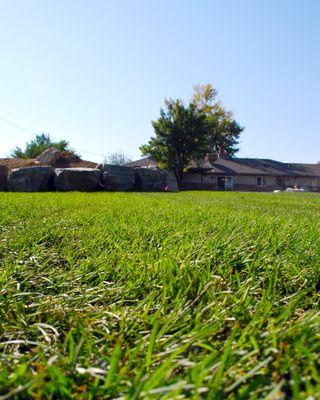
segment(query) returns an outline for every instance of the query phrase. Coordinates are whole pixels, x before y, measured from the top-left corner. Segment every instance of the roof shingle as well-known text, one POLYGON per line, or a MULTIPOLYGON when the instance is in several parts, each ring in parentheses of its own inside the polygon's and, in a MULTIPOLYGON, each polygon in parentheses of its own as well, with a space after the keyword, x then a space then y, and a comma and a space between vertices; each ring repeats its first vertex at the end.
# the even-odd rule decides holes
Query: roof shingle
MULTIPOLYGON (((225 158, 223 157, 213 161, 204 160, 199 162, 192 162, 189 167, 189 172, 202 172, 211 173, 217 175, 247 175, 270 176, 299 176, 320 177, 320 164, 283 163, 278 161, 267 159, 239 158, 225 158)), ((135 167, 157 168, 157 163, 149 157, 126 164, 135 167)))

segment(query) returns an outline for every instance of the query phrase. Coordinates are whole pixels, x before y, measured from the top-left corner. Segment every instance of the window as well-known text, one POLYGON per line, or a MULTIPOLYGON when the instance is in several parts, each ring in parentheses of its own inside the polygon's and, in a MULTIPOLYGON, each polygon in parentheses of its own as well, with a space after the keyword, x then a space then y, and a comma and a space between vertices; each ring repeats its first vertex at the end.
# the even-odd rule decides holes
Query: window
POLYGON ((228 190, 233 190, 234 184, 234 180, 233 176, 227 176, 229 177, 225 177, 225 189, 228 190))
POLYGON ((256 182, 257 186, 266 186, 266 177, 257 177, 256 182))

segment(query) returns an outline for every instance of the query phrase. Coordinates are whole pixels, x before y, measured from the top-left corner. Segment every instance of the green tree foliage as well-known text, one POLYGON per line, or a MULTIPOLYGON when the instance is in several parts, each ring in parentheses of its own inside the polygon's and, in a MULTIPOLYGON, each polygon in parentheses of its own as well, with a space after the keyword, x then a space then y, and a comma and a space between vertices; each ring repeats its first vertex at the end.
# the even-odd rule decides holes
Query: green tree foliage
POLYGON ((238 150, 237 146, 240 135, 243 129, 234 118, 232 112, 226 111, 219 101, 217 101, 217 91, 209 84, 195 86, 191 102, 187 106, 180 100, 165 100, 165 108, 160 110, 160 118, 152 123, 155 133, 155 137, 152 137, 147 144, 139 147, 143 155, 151 156, 157 162, 159 166, 173 171, 180 187, 183 180, 183 173, 191 161, 197 161, 203 158, 207 153, 214 152, 223 152, 228 155, 233 156, 238 150))
POLYGON ((35 158, 43 152, 50 147, 54 147, 61 151, 73 152, 69 146, 69 142, 65 140, 55 141, 51 140, 49 134, 42 133, 35 136, 35 138, 29 142, 26 143, 25 150, 23 150, 19 147, 14 148, 9 155, 14 158, 35 158))
POLYGON ((230 156, 234 156, 238 150, 239 137, 244 128, 240 126, 236 120, 235 120, 232 112, 225 110, 220 101, 217 100, 217 91, 213 88, 211 84, 206 84, 204 85, 198 85, 194 86, 194 91, 192 101, 198 109, 203 111, 208 117, 210 129, 209 133, 210 139, 210 152, 218 152, 222 151, 230 156))
POLYGON ((165 100, 165 109, 161 109, 159 120, 151 121, 156 135, 149 140, 148 144, 141 146, 140 149, 143 155, 149 155, 163 167, 172 170, 180 187, 183 179, 183 172, 192 160, 197 160, 205 156, 208 150, 209 142, 209 121, 205 113, 201 110, 192 102, 186 106, 181 100, 165 100))

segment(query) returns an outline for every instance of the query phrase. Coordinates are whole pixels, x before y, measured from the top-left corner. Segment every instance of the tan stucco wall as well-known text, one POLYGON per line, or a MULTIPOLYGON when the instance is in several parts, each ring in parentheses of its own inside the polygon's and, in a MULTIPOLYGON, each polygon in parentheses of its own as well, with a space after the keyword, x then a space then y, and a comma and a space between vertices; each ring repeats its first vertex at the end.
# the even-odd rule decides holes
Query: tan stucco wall
MULTIPOLYGON (((234 190, 244 190, 271 191, 277 188, 277 177, 273 176, 265 176, 266 182, 266 186, 257 186, 257 176, 242 175, 240 176, 234 176, 234 190)), ((201 189, 202 184, 204 189, 209 188, 216 189, 217 183, 217 179, 219 175, 211 175, 209 174, 201 176, 200 174, 186 174, 185 176, 184 183, 188 186, 197 189, 201 189)), ((305 187, 313 191, 320 190, 320 177, 316 178, 305 178, 301 177, 289 178, 282 177, 284 185, 284 189, 288 187, 294 187, 294 185, 298 185, 300 187, 305 187)), ((223 175, 227 177, 229 175, 223 175)))
POLYGON ((320 186, 320 178, 311 178, 297 177, 291 178, 293 177, 289 177, 285 179, 285 186, 288 187, 292 187, 295 185, 304 187, 303 186, 310 188, 315 188, 315 189, 320 186))
MULTIPOLYGON (((257 177, 259 176, 236 176, 235 179, 235 184, 246 185, 257 185, 257 177)), ((266 186, 275 185, 276 183, 276 178, 274 177, 265 176, 266 182, 266 186)))
MULTIPOLYGON (((186 174, 184 180, 185 183, 204 183, 208 184, 210 183, 215 184, 217 181, 217 177, 219 176, 211 175, 205 175, 201 177, 201 175, 199 174, 186 174)), ((234 182, 235 184, 246 185, 255 185, 256 187, 257 177, 255 176, 234 176, 234 182)), ((276 183, 276 178, 274 177, 266 177, 266 185, 275 185, 276 183)), ((225 175, 223 176, 227 176, 229 175, 225 175)))
POLYGON ((205 175, 201 177, 201 175, 199 174, 186 174, 184 180, 185 183, 198 183, 215 184, 216 182, 216 176, 212 175, 205 175))

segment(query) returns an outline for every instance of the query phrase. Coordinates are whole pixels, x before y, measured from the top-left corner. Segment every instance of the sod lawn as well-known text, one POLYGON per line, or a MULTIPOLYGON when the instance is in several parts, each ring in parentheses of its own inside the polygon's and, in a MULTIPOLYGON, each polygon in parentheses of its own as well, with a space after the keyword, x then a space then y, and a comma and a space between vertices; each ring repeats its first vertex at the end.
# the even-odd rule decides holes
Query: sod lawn
POLYGON ((253 193, 197 192, 164 193, 0 193, 0 399, 233 399, 320 399, 320 195, 307 193, 253 193))

